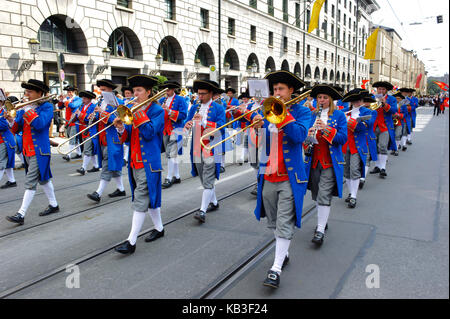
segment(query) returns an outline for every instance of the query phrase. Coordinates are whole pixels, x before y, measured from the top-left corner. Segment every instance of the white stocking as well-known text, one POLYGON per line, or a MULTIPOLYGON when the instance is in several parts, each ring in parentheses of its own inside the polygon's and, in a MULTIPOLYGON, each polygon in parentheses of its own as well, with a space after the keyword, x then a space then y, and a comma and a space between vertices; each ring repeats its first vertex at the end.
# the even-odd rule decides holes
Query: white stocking
POLYGON ((330 212, 330 206, 326 206, 318 205, 318 224, 317 231, 324 233, 327 222, 330 212))
POLYGON ((143 212, 140 212, 134 211, 133 215, 132 226, 128 239, 131 245, 135 245, 140 231, 145 220, 145 215, 147 215, 143 212))
POLYGON ((211 189, 204 189, 202 196, 202 198, 201 211, 206 212, 207 209, 209 204, 211 201, 213 190, 211 189))
POLYGON ((114 179, 116 183, 117 187, 120 191, 124 191, 124 188, 122 180, 122 176, 117 176, 119 177, 114 177, 114 179))
POLYGON ((179 169, 178 158, 174 158, 173 165, 173 172, 174 176, 178 179, 180 178, 179 169))
POLYGON ((15 181, 14 173, 13 168, 8 168, 5 170, 7 177, 8 175, 8 178, 9 182, 14 183, 15 181))
POLYGON ((153 222, 155 229, 159 232, 161 232, 163 230, 163 226, 161 217, 160 208, 155 208, 157 209, 149 209, 148 211, 153 222))
POLYGON ((173 159, 171 158, 169 158, 168 161, 168 170, 167 179, 172 180, 174 167, 173 163, 173 159))
POLYGON ((108 184, 108 181, 101 179, 100 182, 98 189, 96 191, 99 195, 101 197, 103 193, 104 190, 108 184))
POLYGON ((49 201, 49 204, 53 207, 54 207, 58 206, 54 192, 54 188, 51 180, 49 182, 43 185, 42 186, 43 189, 49 201))
POLYGON ((24 195, 22 205, 18 212, 23 216, 21 217, 25 217, 26 212, 28 208, 32 201, 36 191, 34 190, 30 190, 26 189, 24 195))
POLYGON ((287 239, 278 237, 275 237, 276 239, 275 254, 275 258, 274 263, 271 269, 272 270, 279 273, 280 275, 283 262, 288 253, 289 246, 291 241, 287 239))

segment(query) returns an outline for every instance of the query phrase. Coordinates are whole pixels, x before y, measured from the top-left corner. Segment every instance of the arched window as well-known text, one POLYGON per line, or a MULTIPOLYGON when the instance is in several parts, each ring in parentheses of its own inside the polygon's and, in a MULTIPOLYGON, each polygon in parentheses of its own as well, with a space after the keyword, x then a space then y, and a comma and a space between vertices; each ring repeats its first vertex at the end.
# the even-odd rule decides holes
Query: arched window
POLYGON ((320 71, 318 67, 316 67, 315 70, 314 79, 316 80, 320 80, 320 71))
POLYGON ((311 78, 311 69, 309 65, 307 65, 305 69, 305 78, 311 78))
POLYGON ((67 17, 62 15, 55 15, 46 19, 41 25, 38 32, 38 39, 40 43, 40 49, 60 52, 77 53, 87 54, 87 47, 86 40, 83 33, 80 28, 67 29, 65 21, 66 21, 67 17))
POLYGON ((328 76, 327 71, 326 69, 323 70, 322 79, 323 81, 327 81, 328 80, 328 76))
POLYGON ((200 61, 202 66, 209 67, 210 65, 214 65, 214 56, 211 47, 207 44, 206 43, 202 43, 197 49, 195 56, 195 59, 199 59, 200 61))
POLYGON ((257 57, 256 54, 252 53, 251 53, 248 58, 247 61, 247 69, 250 65, 250 68, 253 64, 254 62, 257 66, 257 73, 259 73, 259 62, 257 57))
POLYGON ((330 81, 334 81, 334 72, 332 69, 330 72, 330 78, 329 76, 330 80, 330 81))
POLYGON ((226 53, 224 59, 224 63, 229 63, 231 71, 232 70, 239 70, 239 61, 238 56, 235 50, 233 49, 229 49, 226 53))
POLYGON ((281 70, 289 71, 289 64, 287 60, 283 60, 281 67, 281 70))
POLYGON ((341 79, 340 76, 340 71, 337 71, 336 76, 336 81, 339 83, 341 79))
POLYGON ((301 77, 301 68, 300 63, 297 62, 294 67, 294 74, 299 77, 301 77))
POLYGON ((344 84, 346 80, 345 73, 344 71, 342 74, 342 81, 344 84))
POLYGON ((269 72, 269 68, 271 73, 272 72, 276 70, 276 66, 273 58, 269 56, 266 61, 265 68, 265 72, 269 72))
POLYGON ((136 35, 131 29, 125 27, 121 27, 114 30, 110 37, 108 41, 108 46, 111 51, 112 56, 134 59, 137 58, 142 59, 142 48, 139 39, 136 35))
POLYGON ((159 54, 163 57, 163 61, 169 63, 179 64, 183 64, 184 63, 183 52, 181 47, 177 40, 174 37, 168 36, 164 38, 163 38, 159 45, 158 50, 158 54, 159 54))

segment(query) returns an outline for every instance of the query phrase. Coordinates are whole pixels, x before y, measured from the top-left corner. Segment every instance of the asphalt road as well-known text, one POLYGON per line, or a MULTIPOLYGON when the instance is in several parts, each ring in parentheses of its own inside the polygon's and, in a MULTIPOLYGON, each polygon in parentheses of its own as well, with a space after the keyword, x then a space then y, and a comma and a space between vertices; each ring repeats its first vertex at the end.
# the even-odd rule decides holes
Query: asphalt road
MULTIPOLYGON (((8 296, 8 298, 195 298, 214 282, 239 264, 273 236, 264 219, 259 222, 254 218, 255 197, 250 194, 256 173, 247 165, 230 164, 216 187, 219 198, 239 189, 247 188, 221 201, 219 210, 208 214, 206 224, 200 225, 189 215, 173 221, 179 215, 199 209, 202 193, 199 178, 189 178, 190 167, 187 163, 181 166, 182 183, 163 191, 162 216, 166 231, 165 237, 151 243, 144 243, 143 234, 152 229, 152 221, 147 218, 134 255, 123 256, 108 249, 128 238, 132 217, 130 192, 125 169, 126 198, 110 199, 105 195, 115 190, 114 182, 110 183, 99 205, 85 197, 98 187, 98 173, 75 176, 74 171, 81 165, 80 161, 65 162, 56 154, 52 159, 53 182, 62 212, 41 218, 37 213, 47 206, 47 199, 40 188, 26 216, 24 226, 16 226, 6 221, 3 216, 14 214, 20 206, 23 193, 23 171, 16 171, 17 188, 0 191, 0 293, 58 269, 63 270, 42 281, 8 296), (72 273, 64 271, 65 267, 86 256, 93 257, 79 264, 80 288, 68 288, 66 284, 72 273)), ((372 175, 368 176, 364 189, 359 192, 357 209, 348 209, 343 199, 334 198, 324 246, 317 250, 310 241, 318 218, 315 210, 303 219, 302 228, 297 230, 290 248, 290 262, 281 275, 281 287, 274 291, 261 285, 273 261, 274 250, 271 246, 256 262, 238 276, 218 297, 235 299, 248 298, 448 298, 449 233, 448 226, 448 115, 430 119, 431 109, 421 108, 418 112, 417 132, 413 135, 413 145, 396 157, 390 156, 387 168, 388 177, 384 180, 372 175)), ((304 209, 312 204, 309 191, 304 200, 304 209)), ((227 160, 231 163, 236 154, 229 153, 227 160)), ((348 193, 344 185, 344 199, 348 193)))

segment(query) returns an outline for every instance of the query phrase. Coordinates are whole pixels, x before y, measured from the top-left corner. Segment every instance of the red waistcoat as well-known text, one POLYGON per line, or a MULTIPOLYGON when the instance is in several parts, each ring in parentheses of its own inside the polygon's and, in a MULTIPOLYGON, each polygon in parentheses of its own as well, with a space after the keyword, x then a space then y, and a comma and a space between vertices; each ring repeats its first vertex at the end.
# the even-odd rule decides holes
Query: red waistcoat
POLYGON ((318 163, 320 162, 324 170, 325 169, 333 166, 329 148, 329 144, 322 135, 322 132, 319 130, 316 136, 317 139, 319 144, 315 144, 314 147, 312 162, 312 168, 316 168, 318 163))

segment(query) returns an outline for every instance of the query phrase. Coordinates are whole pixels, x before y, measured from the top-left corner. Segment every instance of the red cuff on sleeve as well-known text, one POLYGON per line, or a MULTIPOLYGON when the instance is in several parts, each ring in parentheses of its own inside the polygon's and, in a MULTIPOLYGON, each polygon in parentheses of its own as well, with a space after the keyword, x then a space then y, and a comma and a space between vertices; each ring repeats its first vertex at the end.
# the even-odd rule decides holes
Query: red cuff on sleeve
POLYGON ((295 118, 288 112, 287 112, 286 116, 283 122, 282 122, 278 124, 276 124, 277 128, 280 129, 284 127, 286 125, 292 122, 295 122, 295 118))
POLYGON ((252 122, 252 121, 251 117, 253 113, 249 112, 251 111, 246 110, 245 113, 246 115, 244 117, 247 121, 252 122))
POLYGON ((170 115, 169 117, 172 121, 176 122, 178 118, 179 112, 179 111, 172 110, 170 115))
POLYGON ((333 128, 334 127, 326 126, 328 127, 324 129, 323 134, 324 139, 329 143, 332 144, 332 142, 337 133, 337 129, 333 128))
POLYGON ((356 120, 357 119, 350 118, 347 123, 347 128, 351 130, 351 131, 355 131, 354 130, 356 127, 358 123, 356 120))
POLYGON ((145 123, 150 121, 145 111, 143 110, 142 110, 135 112, 133 115, 133 127, 136 128, 145 123))
POLYGON ((38 117, 38 114, 33 110, 31 109, 25 113, 23 117, 27 124, 30 125, 32 121, 38 117))
POLYGON ((208 120, 206 126, 207 128, 211 128, 215 129, 217 125, 217 123, 209 121, 208 120))

